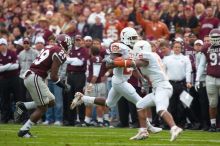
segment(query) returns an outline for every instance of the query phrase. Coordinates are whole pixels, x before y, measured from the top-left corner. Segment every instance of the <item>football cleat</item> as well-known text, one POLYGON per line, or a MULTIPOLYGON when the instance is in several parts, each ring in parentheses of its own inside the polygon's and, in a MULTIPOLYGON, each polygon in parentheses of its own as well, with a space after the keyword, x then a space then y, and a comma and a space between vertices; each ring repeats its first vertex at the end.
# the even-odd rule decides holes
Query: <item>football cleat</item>
POLYGON ((72 102, 70 108, 73 109, 77 106, 82 104, 83 102, 81 98, 83 97, 83 94, 79 92, 76 92, 74 96, 75 97, 72 102))
POLYGON ((208 132, 216 132, 217 130, 216 125, 215 124, 211 124, 210 128, 209 128, 208 132))
POLYGON ((180 135, 183 130, 183 129, 180 128, 176 126, 174 127, 172 127, 170 131, 171 135, 171 139, 170 140, 171 142, 175 140, 176 140, 176 138, 180 135))
POLYGON ((142 140, 148 138, 149 134, 147 130, 148 129, 143 129, 145 130, 139 130, 139 132, 134 136, 129 139, 131 140, 142 140))
POLYGON ((155 134, 161 132, 162 130, 162 128, 155 127, 151 125, 149 125, 147 129, 148 131, 155 134))
POLYGON ((15 119, 16 121, 20 121, 24 115, 25 113, 26 111, 27 113, 27 110, 24 104, 24 103, 19 101, 19 102, 16 103, 16 109, 15 110, 17 114, 16 113, 15 119))
POLYGON ((18 133, 18 137, 27 138, 32 138, 33 136, 30 132, 29 130, 20 130, 18 133))

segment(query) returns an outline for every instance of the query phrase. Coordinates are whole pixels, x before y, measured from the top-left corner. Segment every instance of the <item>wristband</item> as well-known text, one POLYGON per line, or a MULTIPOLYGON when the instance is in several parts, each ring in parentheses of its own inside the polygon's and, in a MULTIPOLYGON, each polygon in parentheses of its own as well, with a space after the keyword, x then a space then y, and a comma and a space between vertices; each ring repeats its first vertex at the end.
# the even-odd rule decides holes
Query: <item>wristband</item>
POLYGON ((58 81, 55 82, 56 85, 64 89, 66 88, 65 82, 64 84, 60 79, 59 77, 58 81))

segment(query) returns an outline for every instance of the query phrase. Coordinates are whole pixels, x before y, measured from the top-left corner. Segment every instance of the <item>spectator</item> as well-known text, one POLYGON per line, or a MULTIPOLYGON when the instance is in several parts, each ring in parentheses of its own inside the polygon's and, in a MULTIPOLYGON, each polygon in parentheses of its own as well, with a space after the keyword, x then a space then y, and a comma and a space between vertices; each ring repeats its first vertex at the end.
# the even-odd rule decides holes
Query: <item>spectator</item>
POLYGON ((220 20, 212 14, 214 14, 212 7, 211 9, 211 7, 207 7, 206 10, 206 16, 203 20, 202 22, 201 20, 201 24, 200 27, 201 25, 199 32, 199 39, 203 40, 204 36, 208 35, 211 30, 215 28, 219 28, 220 24, 220 20))
MULTIPOLYGON (((74 40, 74 44, 73 48, 69 51, 69 57, 71 57, 67 59, 67 82, 71 87, 71 92, 68 96, 68 100, 69 99, 67 106, 69 110, 69 107, 73 98, 74 98, 73 95, 77 92, 83 92, 83 88, 85 87, 86 79, 86 74, 87 65, 88 53, 86 48, 82 46, 83 40, 82 36, 80 35, 76 35, 74 40)), ((76 109, 74 110, 69 111, 68 116, 68 122, 64 124, 69 125, 74 125, 78 124, 77 121, 77 111, 76 109)), ((78 107, 79 120, 81 124, 82 123, 83 123, 85 116, 85 107, 86 106, 82 105, 78 107)))
POLYGON ((17 55, 14 51, 8 49, 8 43, 6 39, 4 38, 0 38, 0 84, 0 85, 1 105, 0 103, 1 111, 1 122, 3 123, 7 123, 11 120, 14 120, 12 107, 13 103, 19 101, 20 99, 20 91, 18 87, 19 87, 19 67, 17 55), (11 94, 13 95, 11 98, 11 94))

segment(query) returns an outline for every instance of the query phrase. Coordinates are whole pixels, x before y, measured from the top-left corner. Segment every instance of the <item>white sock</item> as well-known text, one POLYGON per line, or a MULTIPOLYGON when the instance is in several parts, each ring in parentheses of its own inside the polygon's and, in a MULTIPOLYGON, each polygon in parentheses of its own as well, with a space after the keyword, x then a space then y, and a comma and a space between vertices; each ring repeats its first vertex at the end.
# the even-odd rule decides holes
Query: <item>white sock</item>
POLYGON ((83 96, 82 99, 84 103, 93 104, 94 104, 95 97, 85 96, 83 96))
POLYGON ((104 118, 103 116, 104 120, 109 121, 110 121, 109 116, 109 114, 104 114, 104 118))
POLYGON ((23 131, 26 130, 28 130, 34 125, 34 121, 33 123, 30 119, 19 129, 23 131))
POLYGON ((216 124, 216 119, 210 119, 211 124, 217 125, 216 124))
POLYGON ((175 129, 177 126, 175 125, 171 127, 171 130, 175 129))
POLYGON ((139 131, 145 131, 147 129, 145 128, 139 128, 139 131))
POLYGON ((35 102, 33 101, 31 102, 24 102, 24 104, 27 110, 35 109, 37 106, 35 102))
POLYGON ((87 116, 85 116, 85 120, 83 120, 87 123, 90 123, 92 118, 87 116))
POLYGON ((103 117, 97 117, 97 121, 103 123, 103 117))
POLYGON ((146 122, 147 128, 152 126, 149 120, 147 119, 149 118, 146 118, 146 122))

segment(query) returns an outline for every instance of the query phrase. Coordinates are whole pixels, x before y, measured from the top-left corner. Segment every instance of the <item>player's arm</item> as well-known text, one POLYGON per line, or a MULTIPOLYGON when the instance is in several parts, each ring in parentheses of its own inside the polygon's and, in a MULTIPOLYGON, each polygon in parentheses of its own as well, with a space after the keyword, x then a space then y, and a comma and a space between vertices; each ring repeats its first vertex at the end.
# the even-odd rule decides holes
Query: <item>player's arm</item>
POLYGON ((122 56, 121 55, 120 53, 111 53, 110 56, 109 56, 103 60, 106 62, 106 68, 111 69, 115 67, 118 67, 113 65, 115 64, 109 63, 112 61, 117 58, 122 56), (109 62, 109 61, 110 61, 110 62, 109 62))
POLYGON ((124 59, 120 57, 121 58, 115 58, 113 61, 113 65, 119 67, 133 67, 133 68, 146 66, 150 63, 146 60, 142 60, 140 59, 134 60, 128 59, 124 59))
POLYGON ((62 88, 65 88, 66 87, 65 83, 63 83, 60 79, 58 75, 59 68, 61 65, 62 64, 60 60, 58 59, 56 55, 55 55, 53 59, 53 63, 52 64, 50 77, 53 82, 58 86, 62 88))

